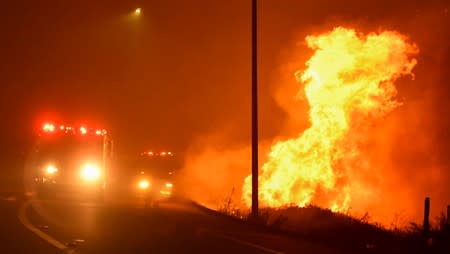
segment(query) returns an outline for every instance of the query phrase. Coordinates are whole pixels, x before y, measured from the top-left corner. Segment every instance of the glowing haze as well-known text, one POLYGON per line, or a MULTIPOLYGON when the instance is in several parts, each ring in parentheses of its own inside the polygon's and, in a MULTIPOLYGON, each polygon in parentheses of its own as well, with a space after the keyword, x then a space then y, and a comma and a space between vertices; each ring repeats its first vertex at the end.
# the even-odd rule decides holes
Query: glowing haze
MULTIPOLYGON (((307 46, 315 52, 306 63, 306 70, 295 73, 296 79, 305 86, 300 88, 299 95, 305 95, 310 107, 309 114, 310 127, 294 138, 273 144, 267 160, 262 166, 259 179, 260 185, 259 199, 262 206, 276 207, 288 205, 302 206, 313 204, 339 211, 345 210, 351 206, 353 196, 358 192, 366 193, 370 196, 371 189, 351 177, 353 171, 370 169, 370 163, 365 157, 360 148, 369 134, 369 128, 375 124, 379 124, 382 117, 400 105, 396 98, 397 90, 394 83, 399 77, 412 74, 412 70, 417 61, 413 58, 418 52, 417 47, 408 41, 406 37, 394 31, 384 31, 376 33, 362 34, 352 29, 338 27, 324 34, 306 36, 307 46)), ((247 205, 251 205, 251 176, 247 176, 243 188, 243 198, 247 205)))

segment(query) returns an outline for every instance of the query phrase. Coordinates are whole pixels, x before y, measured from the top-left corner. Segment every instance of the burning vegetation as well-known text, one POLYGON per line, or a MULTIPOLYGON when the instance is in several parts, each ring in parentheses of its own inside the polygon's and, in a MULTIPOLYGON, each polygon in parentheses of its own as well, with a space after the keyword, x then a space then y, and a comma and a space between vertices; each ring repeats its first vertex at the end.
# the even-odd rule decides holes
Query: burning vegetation
MULTIPOLYGON (((394 83, 400 76, 412 75, 412 70, 417 62, 414 57, 418 52, 418 48, 408 41, 406 37, 394 31, 385 31, 364 35, 352 29, 338 27, 324 34, 306 36, 307 46, 313 50, 315 54, 306 62, 307 70, 294 73, 297 80, 305 86, 298 92, 298 96, 304 93, 310 107, 309 114, 310 127, 296 137, 273 144, 268 159, 261 168, 259 198, 262 205, 268 207, 317 205, 336 211, 344 211, 350 207, 355 195, 366 194, 369 199, 373 191, 357 179, 351 177, 355 171, 370 172, 371 165, 359 148, 369 134, 368 130, 387 114, 401 104, 396 99, 397 90, 394 83)), ((247 176, 243 188, 243 198, 248 206, 251 202, 251 176, 247 176)))
MULTIPOLYGON (((429 57, 444 51, 434 41, 441 36, 421 37, 413 31, 399 27, 408 37, 394 30, 384 30, 356 25, 358 29, 327 26, 327 30, 316 33, 302 32, 301 41, 307 42, 299 45, 298 41, 281 56, 280 63, 281 75, 273 77, 282 82, 269 82, 273 92, 269 95, 284 115, 263 110, 269 102, 262 100, 262 130, 273 129, 270 134, 262 135, 260 141, 260 179, 259 198, 261 207, 265 210, 276 211, 295 211, 316 207, 357 218, 366 217, 372 223, 379 223, 388 228, 404 228, 412 221, 419 222, 423 217, 423 198, 428 195, 434 200, 431 217, 435 217, 448 202, 445 187, 446 168, 445 159, 438 153, 441 136, 437 137, 444 120, 436 118, 435 102, 443 102, 433 94, 442 87, 437 78, 443 75, 439 72, 440 58, 429 57)), ((183 173, 179 175, 185 185, 186 195, 200 203, 214 209, 237 211, 241 216, 247 212, 251 202, 250 149, 247 139, 241 141, 226 126, 204 134, 194 140, 185 162, 183 173)), ((233 118, 243 132, 249 128, 233 118)), ((294 220, 290 216, 289 225, 294 220)))

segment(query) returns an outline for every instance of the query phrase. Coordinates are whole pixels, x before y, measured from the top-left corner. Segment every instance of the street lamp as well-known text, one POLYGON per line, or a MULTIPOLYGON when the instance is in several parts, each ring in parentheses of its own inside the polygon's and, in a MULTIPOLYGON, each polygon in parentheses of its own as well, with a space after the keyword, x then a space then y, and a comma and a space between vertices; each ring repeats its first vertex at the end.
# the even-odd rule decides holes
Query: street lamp
POLYGON ((138 16, 140 15, 142 11, 141 8, 136 8, 134 12, 135 15, 138 16))

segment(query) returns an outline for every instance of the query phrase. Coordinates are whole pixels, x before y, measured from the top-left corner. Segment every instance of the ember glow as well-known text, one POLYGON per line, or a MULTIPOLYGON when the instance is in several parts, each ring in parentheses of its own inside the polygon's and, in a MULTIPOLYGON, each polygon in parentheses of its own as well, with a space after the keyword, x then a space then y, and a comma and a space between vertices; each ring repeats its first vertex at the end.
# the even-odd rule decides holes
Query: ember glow
MULTIPOLYGON (((309 203, 329 208, 334 211, 343 211, 350 207, 354 192, 360 190, 370 194, 370 189, 364 189, 364 185, 351 178, 351 172, 369 166, 360 148, 368 134, 368 128, 376 124, 382 124, 381 118, 401 104, 396 100, 397 90, 394 83, 399 77, 412 74, 412 70, 417 61, 413 58, 418 52, 417 46, 408 42, 406 37, 394 31, 385 31, 364 35, 352 29, 338 27, 324 34, 306 36, 307 46, 315 52, 306 63, 306 70, 294 73, 298 82, 304 84, 298 95, 305 95, 309 105, 309 119, 311 126, 296 137, 276 143, 272 147, 267 160, 261 168, 260 176, 259 198, 262 206, 276 207, 290 205, 303 207, 309 203)), ((247 176, 243 188, 243 199, 247 205, 251 205, 251 176, 247 176)))

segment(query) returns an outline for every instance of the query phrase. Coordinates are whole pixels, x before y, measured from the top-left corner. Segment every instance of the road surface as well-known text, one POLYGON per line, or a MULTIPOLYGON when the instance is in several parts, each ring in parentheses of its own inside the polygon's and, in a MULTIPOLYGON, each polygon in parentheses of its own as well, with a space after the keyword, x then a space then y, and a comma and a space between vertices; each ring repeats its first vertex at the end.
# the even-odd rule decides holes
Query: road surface
POLYGON ((173 201, 162 204, 156 208, 150 208, 138 203, 134 204, 125 204, 110 202, 100 205, 83 201, 53 200, 40 200, 28 198, 18 195, 11 194, 0 196, 0 243, 0 253, 110 253, 262 253, 338 253, 325 247, 297 239, 276 235, 234 220, 208 212, 186 201, 173 201))

